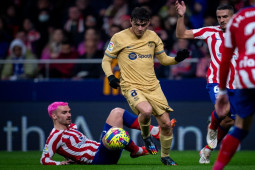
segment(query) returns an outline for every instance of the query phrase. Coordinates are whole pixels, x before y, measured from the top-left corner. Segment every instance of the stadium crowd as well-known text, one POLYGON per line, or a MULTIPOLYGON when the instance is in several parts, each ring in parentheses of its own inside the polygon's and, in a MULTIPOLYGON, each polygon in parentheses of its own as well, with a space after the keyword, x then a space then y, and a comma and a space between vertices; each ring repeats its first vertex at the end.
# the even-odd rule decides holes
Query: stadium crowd
MULTIPOLYGON (((149 28, 155 31, 161 38, 165 46, 165 50, 168 55, 174 56, 178 50, 186 48, 191 52, 190 58, 195 60, 195 62, 187 62, 174 66, 161 66, 155 62, 155 68, 158 78, 176 79, 200 77, 198 78, 205 78, 210 59, 209 52, 204 42, 200 40, 177 40, 175 32, 177 19, 177 15, 174 4, 176 0, 162 0, 156 2, 152 0, 98 0, 94 1, 88 0, 11 0, 7 2, 1 0, 0 5, 0 60, 10 59, 8 60, 45 59, 102 59, 105 50, 112 35, 117 32, 130 27, 130 13, 135 6, 145 6, 151 13, 151 24, 149 28)), ((11 80, 35 78, 45 78, 45 68, 49 70, 49 78, 70 78, 74 79, 93 78, 100 78, 104 76, 100 63, 90 64, 71 63, 63 64, 50 64, 49 68, 46 68, 44 64, 20 63, 12 63, 0 64, 1 80, 11 80)), ((234 6, 236 11, 244 6, 247 1, 233 0, 218 0, 214 1, 194 0, 184 2, 187 4, 187 9, 185 25, 191 29, 217 25, 215 11, 218 5, 223 4, 230 4, 234 6)))

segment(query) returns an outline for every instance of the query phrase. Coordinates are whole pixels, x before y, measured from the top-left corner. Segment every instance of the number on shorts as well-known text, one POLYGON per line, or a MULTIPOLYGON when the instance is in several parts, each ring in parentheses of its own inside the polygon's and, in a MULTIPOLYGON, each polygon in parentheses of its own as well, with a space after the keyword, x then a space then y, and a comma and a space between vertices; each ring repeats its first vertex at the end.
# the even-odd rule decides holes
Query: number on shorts
POLYGON ((214 93, 218 94, 217 93, 219 92, 219 88, 220 87, 216 86, 214 88, 214 93))

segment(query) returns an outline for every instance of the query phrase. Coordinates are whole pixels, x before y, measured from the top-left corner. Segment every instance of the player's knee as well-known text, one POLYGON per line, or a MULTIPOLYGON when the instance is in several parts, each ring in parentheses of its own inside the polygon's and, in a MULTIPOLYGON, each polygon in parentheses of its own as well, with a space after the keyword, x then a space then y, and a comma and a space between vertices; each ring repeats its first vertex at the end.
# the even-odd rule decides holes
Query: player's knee
POLYGON ((162 131, 171 131, 171 121, 170 120, 168 121, 162 122, 161 127, 162 131))
POLYGON ((141 114, 145 117, 148 118, 150 118, 152 114, 152 108, 150 107, 147 108, 142 110, 141 114))
POLYGON ((109 115, 108 117, 112 119, 116 119, 121 118, 122 119, 124 111, 124 109, 118 107, 113 109, 112 110, 109 115))

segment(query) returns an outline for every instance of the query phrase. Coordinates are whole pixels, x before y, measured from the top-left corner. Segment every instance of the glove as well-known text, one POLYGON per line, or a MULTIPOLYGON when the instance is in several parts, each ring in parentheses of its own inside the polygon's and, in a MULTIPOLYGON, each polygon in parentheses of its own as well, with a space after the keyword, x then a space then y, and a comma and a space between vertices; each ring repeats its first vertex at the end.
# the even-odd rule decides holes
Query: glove
POLYGON ((110 75, 109 77, 108 75, 109 84, 112 88, 116 89, 121 86, 119 84, 120 82, 121 81, 114 76, 114 75, 110 75))
POLYGON ((189 57, 189 51, 186 49, 182 49, 184 50, 180 50, 178 51, 176 56, 175 59, 177 62, 180 62, 189 57))

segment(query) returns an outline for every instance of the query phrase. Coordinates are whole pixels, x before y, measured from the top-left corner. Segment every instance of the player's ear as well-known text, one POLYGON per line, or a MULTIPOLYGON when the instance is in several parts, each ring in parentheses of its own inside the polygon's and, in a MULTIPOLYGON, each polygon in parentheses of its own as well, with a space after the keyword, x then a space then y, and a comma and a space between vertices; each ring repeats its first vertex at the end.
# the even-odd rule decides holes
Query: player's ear
POLYGON ((57 111, 53 111, 51 116, 53 120, 57 119, 56 112, 57 111))

